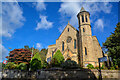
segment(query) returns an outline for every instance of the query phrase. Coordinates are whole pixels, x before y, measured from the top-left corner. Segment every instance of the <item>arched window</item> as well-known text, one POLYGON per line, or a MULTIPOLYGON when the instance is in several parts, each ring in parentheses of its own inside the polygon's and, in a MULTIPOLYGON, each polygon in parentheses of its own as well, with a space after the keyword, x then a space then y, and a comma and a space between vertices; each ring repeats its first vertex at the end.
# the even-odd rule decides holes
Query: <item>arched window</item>
POLYGON ((52 58, 54 53, 52 50, 52 58))
POLYGON ((68 31, 69 33, 69 29, 68 27, 68 31))
POLYGON ((78 19, 79 22, 78 23, 80 24, 80 19, 78 19))
POLYGON ((62 51, 64 51, 64 42, 62 42, 62 51))
POLYGON ((85 29, 83 27, 83 32, 85 32, 85 29))
POLYGON ((82 14, 82 22, 84 22, 84 16, 82 14))
POLYGON ((85 46, 85 55, 87 55, 87 50, 85 46))
POLYGON ((49 57, 48 59, 47 57, 47 62, 50 62, 51 61, 51 57, 49 57))
POLYGON ((69 35, 67 38, 67 43, 69 43, 73 40, 72 39, 69 35))
POLYGON ((85 17, 86 18, 86 22, 88 22, 87 18, 87 14, 85 17))
POLYGON ((76 49, 76 40, 74 38, 74 49, 76 49))

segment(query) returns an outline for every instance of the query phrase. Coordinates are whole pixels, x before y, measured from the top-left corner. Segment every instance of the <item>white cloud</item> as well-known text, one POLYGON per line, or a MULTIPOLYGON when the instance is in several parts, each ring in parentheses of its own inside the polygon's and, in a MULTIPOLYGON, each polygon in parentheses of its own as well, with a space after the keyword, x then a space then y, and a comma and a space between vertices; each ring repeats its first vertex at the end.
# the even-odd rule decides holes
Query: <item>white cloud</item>
MULTIPOLYGON (((41 2, 37 2, 32 4, 35 6, 37 11, 47 10, 46 9, 46 5, 44 4, 44 0, 41 0, 41 2)), ((37 0, 37 1, 38 1, 39 0, 37 0)))
POLYGON ((2 3, 2 32, 0 32, 0 36, 1 35, 5 37, 11 37, 13 33, 14 34, 16 30, 16 29, 21 28, 19 27, 23 26, 23 24, 25 20, 25 18, 23 16, 23 12, 18 3, 14 2, 10 3, 10 2, 6 3, 2 3))
POLYGON ((65 27, 61 26, 63 27, 59 27, 58 29, 61 33, 65 27))
POLYGON ((94 29, 98 29, 102 31, 103 31, 104 25, 103 20, 101 19, 100 19, 96 20, 96 22, 94 24, 94 29))
POLYGON ((36 26, 35 30, 43 29, 47 29, 52 28, 53 24, 54 23, 47 20, 47 16, 45 16, 41 15, 41 12, 45 10, 46 10, 46 6, 44 2, 44 0, 41 0, 40 2, 37 0, 37 2, 32 4, 36 7, 37 12, 38 10, 39 12, 40 17, 39 17, 41 21, 37 23, 37 28, 36 26))
POLYGON ((43 29, 47 29, 52 28, 53 24, 53 22, 48 21, 46 16, 44 16, 40 15, 40 17, 41 21, 37 23, 37 27, 35 28, 36 30, 43 29))
MULTIPOLYGON (((81 7, 84 7, 86 11, 89 11, 91 16, 92 17, 91 22, 93 22, 97 19, 95 18, 98 18, 98 15, 95 14, 101 13, 105 12, 103 13, 110 13, 111 11, 112 5, 110 3, 106 2, 63 2, 60 7, 59 10, 59 11, 61 14, 62 19, 61 17, 62 20, 60 20, 64 22, 60 22, 62 23, 65 23, 68 22, 63 20, 69 20, 64 18, 69 17, 70 24, 77 28, 78 26, 78 22, 77 15, 80 11, 81 7)), ((59 28, 60 32, 61 32, 62 27, 59 28)), ((64 24, 63 24, 63 28, 64 26, 64 24)))
POLYGON ((8 54, 9 52, 0 42, 0 49, 2 53, 1 55, 0 53, 0 57, 1 56, 3 57, 0 59, 0 63, 1 61, 7 59, 5 58, 8 54))
POLYGON ((63 31, 66 26, 66 24, 63 25, 58 28, 59 32, 63 32, 63 31))
POLYGON ((38 49, 42 49, 42 45, 40 43, 36 43, 36 48, 38 49))

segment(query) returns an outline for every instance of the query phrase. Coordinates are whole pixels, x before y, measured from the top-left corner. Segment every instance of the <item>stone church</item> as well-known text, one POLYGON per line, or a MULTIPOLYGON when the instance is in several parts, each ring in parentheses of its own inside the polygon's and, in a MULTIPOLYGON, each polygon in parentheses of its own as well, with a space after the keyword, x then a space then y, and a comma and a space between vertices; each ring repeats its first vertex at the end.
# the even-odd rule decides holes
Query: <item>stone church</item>
POLYGON ((48 47, 48 52, 46 58, 47 62, 50 62, 51 59, 57 50, 60 50, 63 55, 65 59, 65 60, 69 58, 72 60, 76 61, 78 63, 82 66, 85 67, 89 64, 91 64, 95 66, 93 67, 98 66, 98 58, 104 57, 103 56, 103 52, 101 47, 98 41, 96 36, 92 36, 90 20, 90 13, 86 11, 84 11, 86 10, 82 7, 80 11, 77 15, 79 26, 79 30, 78 30, 71 25, 70 25, 69 21, 68 23, 59 37, 56 41, 56 44, 50 45, 48 47))

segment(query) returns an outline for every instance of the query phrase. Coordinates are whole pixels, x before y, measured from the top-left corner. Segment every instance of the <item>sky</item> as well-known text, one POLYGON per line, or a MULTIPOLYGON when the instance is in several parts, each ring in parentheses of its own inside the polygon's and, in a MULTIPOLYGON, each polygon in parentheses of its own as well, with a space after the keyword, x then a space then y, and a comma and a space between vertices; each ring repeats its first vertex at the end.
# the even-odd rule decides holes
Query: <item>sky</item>
POLYGON ((93 37, 95 35, 97 38, 101 46, 102 46, 102 43, 105 42, 105 41, 115 29, 116 25, 118 22, 118 2, 3 2, 2 5, 2 15, 2 29, 0 28, 2 31, 0 32, 0 36, 2 39, 2 43, 0 43, 0 47, 2 50, 2 60, 3 60, 7 59, 4 57, 8 56, 9 51, 12 51, 13 49, 24 48, 25 45, 29 45, 27 46, 31 47, 35 46, 34 47, 39 49, 40 50, 43 48, 47 48, 48 46, 56 43, 56 38, 57 40, 61 33, 68 23, 68 22, 77 29, 78 29, 78 22, 77 15, 80 11, 81 7, 84 7, 85 10, 89 12, 90 12, 90 17, 92 33, 93 37))

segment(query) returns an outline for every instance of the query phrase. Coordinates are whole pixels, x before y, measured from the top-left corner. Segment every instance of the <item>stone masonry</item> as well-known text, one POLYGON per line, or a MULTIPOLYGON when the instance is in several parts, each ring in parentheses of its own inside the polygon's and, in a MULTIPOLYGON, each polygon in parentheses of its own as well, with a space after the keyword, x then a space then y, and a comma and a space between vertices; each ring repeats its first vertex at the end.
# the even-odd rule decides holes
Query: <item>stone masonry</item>
POLYGON ((95 65, 94 66, 94 67, 98 66, 98 58, 99 58, 103 57, 103 53, 100 45, 98 41, 96 36, 92 36, 91 26, 90 21, 90 13, 84 10, 83 6, 77 16, 79 25, 79 30, 78 30, 75 28, 68 22, 67 26, 65 28, 59 37, 56 41, 56 44, 52 45, 49 45, 48 48, 48 52, 46 57, 46 61, 49 62, 50 62, 51 59, 57 50, 60 50, 63 55, 65 59, 65 60, 69 58, 70 58, 78 63, 79 63, 85 67, 89 64, 95 65))

